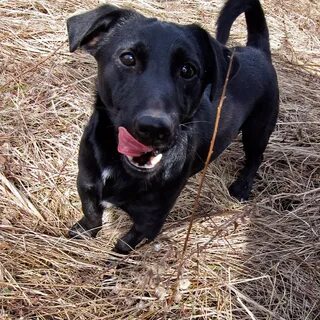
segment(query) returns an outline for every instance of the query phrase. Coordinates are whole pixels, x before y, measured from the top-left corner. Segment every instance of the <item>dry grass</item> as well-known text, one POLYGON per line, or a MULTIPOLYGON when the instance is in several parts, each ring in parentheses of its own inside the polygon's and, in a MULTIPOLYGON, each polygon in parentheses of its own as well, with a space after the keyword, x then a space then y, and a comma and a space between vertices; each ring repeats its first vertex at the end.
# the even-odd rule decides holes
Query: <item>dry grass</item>
MULTIPOLYGON (((157 240, 126 257, 111 255, 110 250, 117 235, 128 227, 128 218, 117 211, 109 212, 101 235, 97 239, 85 241, 68 240, 64 236, 69 226, 81 216, 80 205, 75 186, 77 149, 82 130, 91 111, 92 91, 94 87, 95 67, 94 60, 82 53, 68 54, 64 19, 77 10, 95 7, 97 1, 88 1, 11 0, 0 2, 0 93, 0 254, 0 319, 265 319, 320 319, 320 129, 319 84, 320 46, 319 35, 320 11, 316 1, 264 0, 271 35, 271 41, 281 89, 281 111, 278 123, 265 155, 265 161, 259 171, 260 178, 256 183, 252 200, 246 204, 235 203, 228 195, 226 187, 234 177, 243 159, 240 142, 235 142, 219 160, 210 166, 185 258, 177 292, 172 296, 189 218, 197 188, 197 178, 191 179, 157 240)), ((181 22, 199 22, 213 32, 215 19, 221 4, 207 1, 139 1, 117 1, 113 3, 136 8, 148 15, 181 22)), ((243 22, 239 22, 233 33, 232 42, 243 41, 245 33, 243 22)))

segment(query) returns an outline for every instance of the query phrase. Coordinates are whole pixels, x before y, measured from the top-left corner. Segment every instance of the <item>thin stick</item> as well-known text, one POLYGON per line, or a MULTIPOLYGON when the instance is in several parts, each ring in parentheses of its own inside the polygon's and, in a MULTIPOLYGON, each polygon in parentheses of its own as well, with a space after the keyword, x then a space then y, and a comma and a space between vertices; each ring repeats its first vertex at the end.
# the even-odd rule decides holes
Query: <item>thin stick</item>
POLYGON ((229 63, 227 73, 223 87, 222 93, 218 104, 214 128, 211 140, 209 149, 206 160, 205 165, 201 173, 201 177, 196 197, 194 203, 192 212, 186 236, 184 243, 182 254, 177 274, 176 285, 173 294, 173 298, 177 290, 178 282, 180 278, 183 263, 190 235, 194 219, 196 210, 198 209, 200 196, 204 181, 207 169, 210 162, 211 156, 213 152, 219 126, 221 114, 223 103, 226 97, 226 90, 229 79, 230 74, 234 55, 234 51, 233 50, 229 63))

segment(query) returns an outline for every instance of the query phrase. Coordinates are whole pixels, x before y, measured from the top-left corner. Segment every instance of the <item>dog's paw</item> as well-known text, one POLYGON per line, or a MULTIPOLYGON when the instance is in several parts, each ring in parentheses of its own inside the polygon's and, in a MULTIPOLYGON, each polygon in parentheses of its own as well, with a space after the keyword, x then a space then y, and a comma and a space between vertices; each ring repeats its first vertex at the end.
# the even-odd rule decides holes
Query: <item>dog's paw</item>
POLYGON ((78 239, 95 238, 98 232, 101 228, 97 229, 98 228, 93 229, 89 229, 84 226, 81 222, 81 220, 80 220, 71 227, 68 233, 68 237, 71 238, 78 239))
POLYGON ((246 201, 249 199, 251 189, 247 183, 243 181, 236 180, 234 183, 232 183, 228 190, 229 190, 230 195, 235 198, 239 201, 241 202, 246 201))
POLYGON ((135 226, 133 226, 126 234, 117 241, 113 250, 115 252, 122 254, 129 254, 137 245, 141 243, 145 237, 146 236, 142 233, 136 230, 135 226))
POLYGON ((131 247, 125 242, 121 239, 118 239, 118 240, 113 249, 113 251, 117 253, 126 255, 130 253, 133 249, 132 247, 131 247))

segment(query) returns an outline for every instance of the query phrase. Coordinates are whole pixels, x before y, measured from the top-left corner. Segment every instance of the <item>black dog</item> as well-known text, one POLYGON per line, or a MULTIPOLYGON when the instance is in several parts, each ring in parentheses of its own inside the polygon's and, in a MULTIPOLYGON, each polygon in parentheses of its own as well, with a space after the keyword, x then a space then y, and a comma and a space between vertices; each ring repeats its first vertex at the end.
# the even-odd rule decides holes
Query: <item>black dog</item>
POLYGON ((126 254, 145 238, 151 240, 156 237, 188 178, 201 170, 207 155, 217 108, 232 51, 225 47, 232 23, 244 11, 248 30, 247 47, 236 47, 233 63, 212 160, 220 155, 241 130, 243 140, 246 162, 237 179, 230 187, 230 194, 241 200, 248 199, 255 175, 261 163, 269 137, 274 128, 278 112, 278 94, 277 77, 271 61, 268 31, 263 11, 258 0, 229 0, 224 7, 217 22, 217 41, 198 25, 179 25, 148 18, 134 11, 122 9, 107 4, 87 13, 71 17, 67 22, 71 53, 80 46, 94 56, 98 65, 97 90, 95 108, 81 141, 79 159, 78 191, 82 202, 84 217, 71 228, 69 235, 73 237, 95 236, 101 228, 103 208, 112 204, 125 210, 133 220, 133 227, 116 243, 115 250, 126 254))

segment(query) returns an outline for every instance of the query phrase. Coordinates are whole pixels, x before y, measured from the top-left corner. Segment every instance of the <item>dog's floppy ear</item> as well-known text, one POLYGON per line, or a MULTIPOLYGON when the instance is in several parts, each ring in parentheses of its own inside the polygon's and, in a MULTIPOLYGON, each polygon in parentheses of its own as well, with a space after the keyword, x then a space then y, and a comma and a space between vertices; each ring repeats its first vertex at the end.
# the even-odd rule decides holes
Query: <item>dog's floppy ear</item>
POLYGON ((225 82, 228 68, 230 63, 232 63, 231 70, 228 81, 229 82, 236 76, 239 70, 240 66, 239 62, 236 56, 233 57, 232 62, 230 59, 232 55, 231 50, 226 47, 213 38, 208 34, 208 39, 210 46, 211 51, 211 55, 209 55, 209 61, 210 59, 213 66, 209 72, 209 81, 212 85, 210 95, 210 101, 213 101, 214 97, 217 92, 218 88, 222 88, 225 82))
MULTIPOLYGON (((193 34, 198 42, 203 54, 205 64, 205 68, 206 78, 207 84, 211 84, 210 100, 212 101, 217 93, 218 93, 218 89, 221 89, 225 80, 229 62, 230 62, 231 51, 215 39, 204 29, 197 25, 189 25, 193 34)), ((229 79, 230 82, 237 74, 239 68, 239 64, 237 59, 235 56, 233 59, 231 73, 229 79)))
POLYGON ((211 72, 212 84, 210 95, 210 100, 213 101, 214 97, 217 92, 217 89, 219 85, 219 79, 221 88, 226 80, 228 68, 230 63, 231 63, 231 68, 228 80, 228 84, 234 78, 235 78, 238 73, 240 68, 240 64, 237 57, 235 55, 231 61, 232 51, 218 42, 218 41, 214 39, 209 36, 209 40, 211 49, 214 54, 214 62, 216 66, 215 71, 211 72))
POLYGON ((74 52, 79 47, 84 47, 89 53, 94 54, 97 50, 105 33, 117 22, 119 18, 132 15, 135 13, 131 10, 121 9, 115 6, 109 5, 103 5, 95 9, 78 15, 70 17, 67 21, 67 26, 69 41, 69 46, 70 52, 74 52))
POLYGON ((220 46, 217 44, 216 40, 211 38, 209 34, 206 31, 207 35, 207 39, 209 48, 209 51, 206 57, 208 67, 207 72, 208 81, 211 85, 210 97, 210 101, 212 102, 219 86, 221 86, 221 82, 223 75, 223 70, 221 50, 220 46))

